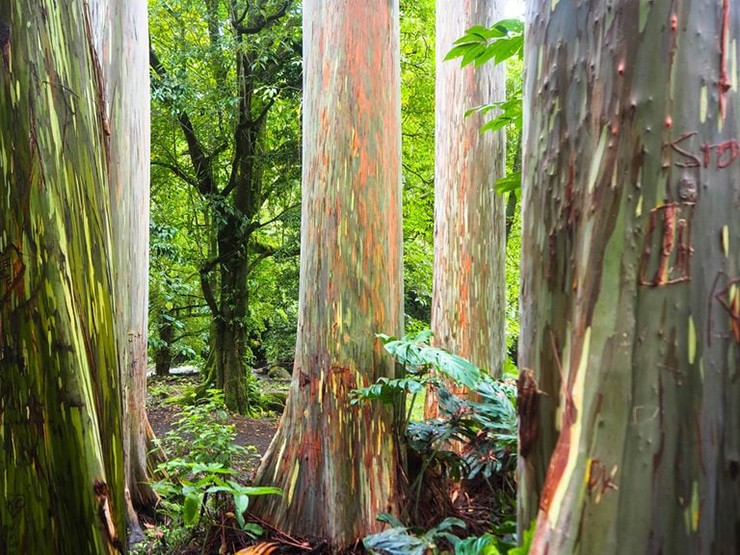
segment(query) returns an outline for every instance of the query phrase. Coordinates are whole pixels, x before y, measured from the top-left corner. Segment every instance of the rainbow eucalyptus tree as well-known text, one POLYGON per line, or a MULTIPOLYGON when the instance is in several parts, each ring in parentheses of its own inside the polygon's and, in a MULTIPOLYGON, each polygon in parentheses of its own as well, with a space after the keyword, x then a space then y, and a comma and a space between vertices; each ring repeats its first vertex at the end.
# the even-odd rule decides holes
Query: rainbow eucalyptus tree
POLYGON ((520 529, 535 521, 532 554, 673 553, 736 553, 740 547, 740 249, 739 187, 740 159, 737 62, 740 10, 731 0, 676 2, 529 0, 527 12, 524 173, 520 361, 520 529))
POLYGON ((124 460, 121 437, 121 387, 116 347, 110 211, 109 207, 107 142, 110 131, 104 104, 103 76, 86 1, 9 0, 0 4, 0 175, 3 183, 0 196, 0 445, 0 553, 115 553, 125 548, 124 460))
POLYGON ((290 533, 330 538, 336 547, 347 546, 380 527, 375 517, 382 511, 398 512, 400 477, 397 471, 398 446, 394 441, 392 412, 380 403, 350 406, 349 393, 384 376, 393 377, 395 367, 373 335, 377 332, 400 333, 402 322, 400 132, 399 1, 395 0, 309 0, 304 3, 304 109, 302 227, 298 337, 292 385, 279 430, 259 469, 257 482, 281 487, 284 498, 260 499, 256 511, 269 522, 290 533))
MULTIPOLYGON (((436 344, 470 360, 478 366, 499 374, 505 352, 505 209, 503 197, 495 193, 493 184, 503 176, 505 168, 505 136, 503 131, 479 133, 484 119, 479 112, 466 118, 466 112, 479 106, 505 100, 505 66, 487 63, 477 68, 470 64, 462 69, 457 61, 444 61, 456 41, 473 25, 491 26, 501 18, 500 0, 437 0, 436 25, 436 68, 435 193, 435 254, 432 317, 432 327, 436 344)), ((425 411, 428 416, 436 414, 436 395, 427 395, 425 411)))
MULTIPOLYGON (((125 410, 123 414, 123 439, 127 494, 132 504, 130 509, 152 510, 158 499, 149 485, 151 476, 147 469, 147 460, 156 450, 152 442, 153 435, 145 411, 147 352, 149 203, 149 158, 150 144, 149 71, 147 23, 147 4, 145 0, 99 0, 91 4, 91 25, 101 72, 104 95, 105 119, 108 131, 109 167, 108 175, 111 201, 112 232, 114 240, 113 257, 117 342, 125 410)), ((130 522, 137 530, 138 524, 135 515, 130 513, 130 522)))

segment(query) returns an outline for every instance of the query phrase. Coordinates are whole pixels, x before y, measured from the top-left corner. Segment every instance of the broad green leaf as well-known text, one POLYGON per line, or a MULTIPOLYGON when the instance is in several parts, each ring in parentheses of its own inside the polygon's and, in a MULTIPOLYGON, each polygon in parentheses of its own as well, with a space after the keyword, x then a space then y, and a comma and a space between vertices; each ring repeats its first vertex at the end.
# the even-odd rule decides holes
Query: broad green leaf
POLYGON ((189 527, 195 524, 197 519, 203 498, 202 494, 196 491, 192 491, 185 496, 183 510, 183 520, 185 525, 189 527))
POLYGON ((244 518, 244 514, 248 508, 249 500, 248 495, 234 495, 235 514, 238 522, 243 531, 247 523, 244 518))
POLYGON ((520 172, 516 172, 496 181, 494 185, 496 192, 500 194, 517 191, 521 189, 521 181, 522 177, 520 172))

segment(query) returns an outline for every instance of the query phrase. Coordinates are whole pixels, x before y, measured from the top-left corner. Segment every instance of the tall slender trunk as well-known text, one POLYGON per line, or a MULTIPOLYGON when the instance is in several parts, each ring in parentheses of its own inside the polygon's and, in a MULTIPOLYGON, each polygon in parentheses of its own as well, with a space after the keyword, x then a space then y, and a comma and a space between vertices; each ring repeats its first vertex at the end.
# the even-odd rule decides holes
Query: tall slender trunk
MULTIPOLYGON (((435 256, 432 313, 432 327, 436 344, 466 358, 495 375, 500 374, 505 352, 505 200, 494 192, 493 183, 505 174, 505 136, 503 131, 480 134, 483 118, 479 115, 465 116, 466 111, 481 105, 503 100, 505 96, 505 73, 503 65, 485 64, 478 68, 460 67, 458 61, 443 61, 455 42, 473 25, 491 26, 501 18, 500 0, 438 0, 436 18, 436 72, 435 197, 435 256)), ((431 390, 426 399, 425 413, 429 418, 437 415, 436 397, 431 390)))
POLYGON ((375 517, 383 510, 398 514, 401 477, 397 470, 399 448, 393 439, 393 413, 383 404, 350 405, 348 393, 383 376, 394 377, 395 367, 373 335, 378 332, 399 333, 402 325, 400 139, 399 9, 397 0, 309 0, 304 3, 304 135, 303 200, 298 339, 295 367, 287 405, 277 434, 258 471, 258 483, 279 485, 284 491, 284 498, 260 498, 254 508, 262 517, 290 533, 326 537, 338 548, 349 545, 381 527, 375 517))
POLYGON ((118 356, 123 386, 124 418, 123 439, 127 494, 130 498, 130 525, 136 539, 143 539, 134 510, 152 510, 159 499, 150 486, 151 477, 147 470, 147 457, 152 448, 152 437, 145 410, 147 357, 148 278, 150 138, 150 127, 147 6, 146 0, 98 0, 92 4, 92 26, 105 96, 105 114, 108 124, 110 161, 109 167, 114 263, 114 278, 118 356))
POLYGON ((107 125, 101 85, 103 77, 95 49, 87 3, 79 1, 58 2, 11 0, 0 3, 0 174, 3 184, 0 196, 0 446, 0 553, 116 553, 125 548, 126 536, 121 410, 121 387, 115 337, 106 138, 107 125))
POLYGON ((173 357, 172 350, 172 345, 175 335, 175 329, 170 320, 163 320, 158 327, 158 339, 161 344, 157 349, 155 355, 155 374, 158 376, 167 376, 169 375, 173 357))
POLYGON ((740 328, 738 324, 740 162, 737 59, 740 9, 729 0, 661 3, 529 0, 527 14, 522 269, 520 360, 520 529, 537 519, 532 553, 737 553, 740 548, 740 432, 740 328))

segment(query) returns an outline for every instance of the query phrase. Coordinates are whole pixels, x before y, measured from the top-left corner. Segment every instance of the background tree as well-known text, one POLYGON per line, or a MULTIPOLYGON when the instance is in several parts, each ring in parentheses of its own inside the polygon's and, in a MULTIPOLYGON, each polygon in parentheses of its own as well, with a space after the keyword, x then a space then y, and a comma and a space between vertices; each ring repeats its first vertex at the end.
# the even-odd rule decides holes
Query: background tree
POLYGON ((404 287, 406 322, 406 332, 417 332, 430 327, 432 294, 434 215, 434 95, 435 51, 434 30, 435 0, 400 0, 400 13, 402 148, 404 259, 404 287))
POLYGON ((237 0, 205 0, 198 2, 156 3, 153 9, 153 47, 151 61, 155 76, 155 96, 180 134, 167 133, 158 142, 153 162, 193 187, 207 207, 206 216, 211 227, 206 258, 200 264, 199 271, 203 297, 213 316, 212 372, 206 381, 224 389, 227 406, 242 413, 250 410, 246 385, 247 363, 252 354, 248 344, 250 324, 250 278, 260 263, 278 253, 297 250, 294 245, 287 246, 280 228, 298 209, 296 189, 298 185, 297 94, 301 74, 298 38, 300 12, 288 1, 244 2, 237 0), (283 112, 282 124, 269 130, 268 119, 283 112), (160 58, 160 50, 168 55, 160 58))
MULTIPOLYGON (((435 227, 435 251, 432 326, 436 344, 466 358, 496 375, 500 374, 505 352, 505 209, 503 197, 495 193, 493 184, 505 174, 505 135, 503 129, 493 133, 480 133, 484 116, 479 112, 465 116, 472 108, 502 100, 505 96, 505 73, 503 65, 486 64, 476 68, 472 64, 461 69, 455 61, 444 62, 454 43, 473 25, 490 26, 501 18, 498 1, 480 0, 460 4, 451 0, 438 0, 436 16, 437 60, 436 88, 435 227)), ((436 414, 436 397, 428 393, 425 412, 430 418, 436 414)))
POLYGON ((738 218, 738 132, 736 47, 740 26, 740 13, 729 0, 711 3, 616 3, 532 0, 528 3, 525 111, 529 115, 524 152, 522 332, 520 338, 520 529, 537 519, 532 553, 731 553, 737 551, 740 487, 738 468, 740 407, 738 297, 740 222, 738 218))
POLYGON ((4 188, 0 198, 0 444, 0 466, 4 474, 0 489, 0 553, 118 553, 126 544, 123 454, 121 440, 121 388, 115 340, 106 136, 109 131, 103 103, 102 76, 86 3, 14 0, 0 4, 0 171, 4 188))
POLYGON ((279 430, 259 469, 257 483, 278 485, 285 493, 281 500, 260 499, 256 509, 263 517, 287 532, 330 538, 338 546, 347 546, 380 526, 375 517, 382 511, 398 512, 400 477, 397 470, 399 452, 393 436, 393 416, 388 407, 378 404, 349 405, 349 392, 385 376, 393 376, 395 368, 372 333, 383 331, 398 334, 402 328, 400 141, 399 11, 397 2, 356 0, 311 0, 304 3, 304 149, 300 305, 295 367, 288 401, 279 430))

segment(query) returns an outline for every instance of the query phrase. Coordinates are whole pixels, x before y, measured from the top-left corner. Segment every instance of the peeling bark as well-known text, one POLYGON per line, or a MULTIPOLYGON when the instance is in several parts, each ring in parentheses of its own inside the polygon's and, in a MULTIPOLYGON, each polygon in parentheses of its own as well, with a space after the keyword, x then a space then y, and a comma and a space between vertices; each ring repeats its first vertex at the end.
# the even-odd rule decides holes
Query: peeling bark
POLYGON ((284 498, 259 498, 254 509, 269 522, 290 533, 326 537, 339 549, 382 527, 375 519, 382 510, 398 514, 399 495, 398 448, 393 433, 393 414, 388 407, 377 404, 349 405, 349 393, 384 376, 394 377, 394 365, 373 335, 379 332, 400 334, 402 323, 402 233, 401 226, 399 12, 397 0, 310 0, 304 3, 304 149, 302 230, 298 338, 292 386, 278 432, 259 469, 257 482, 282 487, 284 498))
POLYGON ((531 371, 539 393, 527 451, 520 453, 519 527, 524 530, 536 518, 536 530, 531 553, 738 553, 740 546, 740 485, 737 470, 740 457, 740 345, 733 331, 737 316, 740 227, 740 161, 737 62, 740 10, 726 1, 618 2, 529 0, 527 18, 522 267, 520 368, 531 371))

